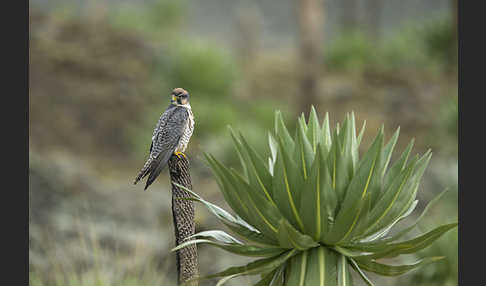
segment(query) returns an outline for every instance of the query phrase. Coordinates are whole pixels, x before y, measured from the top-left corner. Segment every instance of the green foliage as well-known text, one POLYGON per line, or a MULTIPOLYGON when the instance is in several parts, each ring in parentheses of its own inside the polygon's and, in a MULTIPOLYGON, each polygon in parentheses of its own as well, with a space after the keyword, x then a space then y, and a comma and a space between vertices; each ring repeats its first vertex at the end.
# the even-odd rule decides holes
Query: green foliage
POLYGON ((379 64, 386 70, 395 69, 412 68, 426 70, 433 68, 436 64, 433 59, 424 52, 424 42, 419 29, 413 23, 403 28, 397 33, 385 39, 381 47, 380 58, 379 64))
POLYGON ((399 130, 385 143, 383 126, 369 148, 360 159, 358 152, 364 129, 357 133, 353 114, 347 116, 342 124, 331 131, 327 114, 321 126, 316 113, 313 108, 306 124, 303 114, 299 120, 293 137, 287 129, 280 112, 275 112, 275 128, 268 138, 270 153, 262 158, 242 135, 230 132, 242 166, 242 172, 226 167, 210 155, 206 156, 226 201, 236 214, 231 214, 193 193, 193 199, 202 203, 224 224, 245 241, 241 241, 222 231, 207 231, 193 235, 192 240, 178 246, 174 250, 196 243, 206 243, 236 254, 261 258, 244 266, 230 268, 204 278, 223 277, 218 285, 234 277, 245 275, 263 275, 258 285, 275 285, 271 281, 283 278, 283 285, 352 285, 351 267, 357 272, 368 285, 372 285, 364 271, 386 276, 400 275, 418 267, 437 261, 443 257, 428 257, 411 264, 391 265, 378 262, 379 259, 396 257, 405 254, 413 254, 425 248, 448 231, 456 227, 457 223, 443 225, 412 239, 399 240, 414 228, 430 207, 440 196, 430 202, 416 222, 390 236, 386 236, 394 225, 412 213, 417 203, 416 197, 420 181, 431 157, 430 150, 421 156, 417 155, 410 157, 413 141, 396 161, 388 168, 394 147, 398 139, 399 130))
POLYGON ((420 271, 414 272, 404 284, 439 286, 439 285, 450 286, 457 285, 458 279, 458 231, 455 229, 445 235, 428 248, 423 250, 418 254, 423 255, 436 255, 438 254, 445 255, 445 259, 440 263, 428 265, 420 271))
POLYGON ((166 37, 170 36, 174 32, 182 25, 186 9, 186 1, 172 0, 157 0, 142 6, 128 2, 117 5, 112 8, 108 15, 110 22, 116 27, 127 30, 133 30, 158 40, 162 40, 166 37))
POLYGON ((372 42, 364 33, 356 32, 350 32, 352 33, 347 33, 339 37, 328 46, 326 46, 327 51, 325 57, 326 67, 331 70, 345 70, 362 69, 376 62, 377 58, 377 51, 378 49, 377 44, 372 42))
MULTIPOLYGON (((165 49, 159 51, 155 65, 155 69, 157 77, 165 82, 168 95, 170 89, 177 87, 182 87, 190 92, 191 98, 191 106, 197 106, 195 113, 198 127, 196 131, 199 136, 205 137, 205 134, 216 134, 224 129, 228 122, 236 122, 235 107, 229 100, 235 84, 238 72, 233 57, 227 53, 220 47, 209 43, 193 40, 177 40, 165 49)), ((162 101, 158 107, 158 112, 165 109, 169 101, 162 101)))
POLYGON ((396 33, 386 36, 383 40, 378 41, 370 37, 363 32, 355 31, 342 34, 334 41, 325 47, 325 63, 327 68, 332 71, 361 71, 365 69, 372 69, 385 72, 394 69, 410 68, 429 69, 442 68, 443 66, 452 67, 457 66, 457 50, 451 22, 448 17, 440 17, 424 23, 411 23, 403 27, 396 33))
MULTIPOLYGON (((457 285, 458 281, 458 230, 454 229, 446 234, 429 247, 418 252, 417 255, 422 256, 429 256, 444 255, 445 259, 440 263, 432 264, 427 266, 422 269, 411 274, 407 277, 403 277, 398 281, 397 285, 424 285, 437 286, 441 285, 450 286, 457 285)), ((450 191, 444 196, 441 208, 429 213, 422 224, 425 227, 433 225, 442 219, 445 213, 447 213, 454 217, 452 214, 456 213, 455 217, 457 220, 457 200, 458 190, 457 185, 450 188, 450 191)))
POLYGON ((46 285, 61 286, 126 286, 151 285, 157 282, 161 283, 160 285, 164 285, 165 277, 159 274, 158 275, 155 270, 147 274, 145 273, 129 275, 120 279, 114 279, 110 273, 87 273, 80 275, 74 272, 70 273, 51 273, 57 278, 52 281, 47 282, 41 279, 41 275, 34 272, 29 272, 29 285, 34 286, 42 286, 46 285))
POLYGON ((448 99, 447 99, 443 105, 441 112, 441 122, 445 128, 448 134, 452 135, 456 140, 458 136, 458 96, 454 96, 448 99))
POLYGON ((168 73, 174 86, 183 86, 192 93, 197 94, 195 97, 203 97, 209 100, 214 101, 229 96, 235 81, 237 73, 236 66, 232 57, 221 48, 217 46, 195 41, 194 42, 180 41, 171 52, 171 64, 168 73))
MULTIPOLYGON (((172 257, 161 258, 156 255, 145 256, 143 251, 137 250, 128 253, 118 248, 115 252, 104 245, 103 240, 98 237, 90 227, 84 231, 78 230, 79 236, 76 236, 71 244, 60 246, 62 238, 44 240, 42 247, 45 254, 40 262, 33 264, 29 259, 29 285, 36 286, 126 286, 149 285, 168 285, 168 268, 173 264, 172 257), (66 248, 75 248, 79 255, 76 259, 68 258, 70 250, 66 248), (60 253, 66 257, 59 258, 60 253)), ((79 223, 79 217, 74 223, 79 223)), ((31 255, 31 247, 28 254, 31 255)), ((83 191, 91 191, 83 189, 83 191)))
POLYGON ((425 46, 426 53, 431 57, 449 66, 457 66, 457 44, 455 41, 458 39, 454 37, 453 28, 453 22, 448 18, 440 18, 425 25, 421 33, 425 46))
POLYGON ((145 110, 150 101, 160 94, 160 90, 155 90, 157 86, 150 78, 153 73, 152 64, 154 60, 152 49, 144 45, 136 34, 116 29, 104 22, 88 22, 69 16, 68 11, 49 14, 34 9, 31 13, 30 50, 30 98, 29 102, 30 134, 36 148, 55 149, 64 148, 81 156, 95 156, 119 158, 122 152, 125 158, 132 156, 133 147, 130 141, 135 136, 126 130, 137 130, 147 114, 133 110, 145 110), (130 113, 130 120, 126 119, 130 113))
POLYGON ((346 72, 368 70, 385 71, 398 68, 422 66, 428 60, 423 51, 422 43, 418 33, 412 28, 405 28, 401 32, 393 36, 389 36, 382 42, 374 40, 362 32, 353 32, 342 35, 329 45, 325 57, 325 63, 327 68, 332 71, 348 71, 346 72))

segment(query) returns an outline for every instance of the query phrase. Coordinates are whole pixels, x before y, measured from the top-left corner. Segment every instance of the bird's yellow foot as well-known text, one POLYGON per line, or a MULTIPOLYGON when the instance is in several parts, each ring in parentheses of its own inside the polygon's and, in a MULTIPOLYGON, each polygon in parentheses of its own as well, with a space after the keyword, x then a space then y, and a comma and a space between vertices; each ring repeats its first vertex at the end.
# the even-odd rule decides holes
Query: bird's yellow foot
POLYGON ((181 155, 185 158, 187 159, 186 155, 182 152, 175 152, 174 154, 180 158, 181 160, 181 155))

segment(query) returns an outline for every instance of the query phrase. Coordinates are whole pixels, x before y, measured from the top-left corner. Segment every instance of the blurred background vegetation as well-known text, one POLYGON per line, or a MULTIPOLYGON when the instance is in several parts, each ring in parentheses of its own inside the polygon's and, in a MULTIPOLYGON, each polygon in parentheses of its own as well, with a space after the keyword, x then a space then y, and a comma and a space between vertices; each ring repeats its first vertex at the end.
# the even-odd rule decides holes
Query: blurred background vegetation
MULTIPOLYGON (((456 2, 449 0, 419 1, 348 0, 238 1, 212 0, 78 1, 30 0, 29 135, 29 264, 31 285, 173 285, 176 278, 175 255, 169 251, 174 245, 168 176, 165 171, 147 193, 131 182, 147 156, 152 131, 158 118, 169 103, 169 93, 175 86, 189 90, 196 119, 196 128, 187 152, 191 161, 194 190, 219 205, 226 206, 201 154, 208 151, 227 164, 237 166, 237 157, 231 146, 227 125, 244 133, 260 152, 268 152, 266 132, 272 128, 274 109, 282 109, 289 126, 294 125, 297 116, 313 103, 321 117, 328 111, 332 123, 342 121, 346 112, 354 111, 359 124, 366 120, 365 148, 383 122, 388 139, 397 126, 402 128, 397 148, 400 152, 412 137, 416 138, 415 153, 432 148, 434 155, 423 180, 416 214, 436 194, 448 187, 448 192, 420 226, 426 231, 435 224, 457 220, 457 130, 458 112, 456 2), (317 26, 305 20, 318 16, 317 26)), ((446 255, 446 260, 425 267, 395 280, 370 276, 379 285, 457 285, 457 230, 444 235, 435 245, 423 250, 431 255, 446 255)), ((199 249, 200 273, 209 273, 247 261, 201 245, 199 249)), ((196 206, 197 231, 221 227, 204 209, 196 206)), ((242 277, 227 285, 250 285, 254 280, 242 277)), ((210 279, 200 285, 214 285, 210 279)))

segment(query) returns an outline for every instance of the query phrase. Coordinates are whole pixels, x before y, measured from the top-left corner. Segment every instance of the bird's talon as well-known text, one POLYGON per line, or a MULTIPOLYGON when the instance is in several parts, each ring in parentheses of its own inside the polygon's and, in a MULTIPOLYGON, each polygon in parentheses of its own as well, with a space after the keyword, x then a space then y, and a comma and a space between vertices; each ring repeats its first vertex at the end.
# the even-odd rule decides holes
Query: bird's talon
POLYGON ((182 156, 187 159, 186 155, 182 152, 176 152, 174 154, 180 159, 182 159, 181 155, 182 156))

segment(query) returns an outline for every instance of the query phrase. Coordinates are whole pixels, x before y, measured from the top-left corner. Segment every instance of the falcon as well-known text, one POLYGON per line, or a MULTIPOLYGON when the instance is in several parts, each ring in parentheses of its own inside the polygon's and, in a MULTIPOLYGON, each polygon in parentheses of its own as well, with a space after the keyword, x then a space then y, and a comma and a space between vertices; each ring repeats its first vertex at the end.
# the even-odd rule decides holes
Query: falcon
POLYGON ((148 175, 144 191, 151 185, 168 163, 169 159, 173 154, 179 156, 185 156, 184 152, 192 135, 194 128, 194 118, 189 101, 189 93, 185 90, 181 88, 175 88, 171 94, 171 103, 159 119, 153 132, 152 140, 149 152, 149 156, 144 165, 135 179, 134 184, 148 175))

